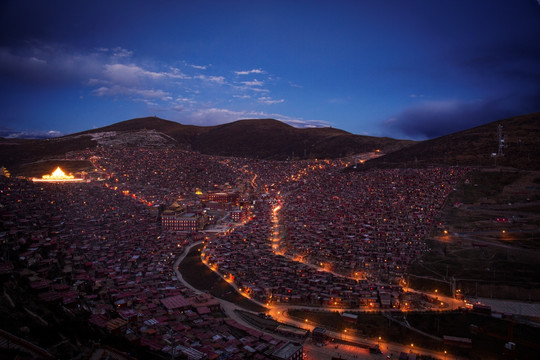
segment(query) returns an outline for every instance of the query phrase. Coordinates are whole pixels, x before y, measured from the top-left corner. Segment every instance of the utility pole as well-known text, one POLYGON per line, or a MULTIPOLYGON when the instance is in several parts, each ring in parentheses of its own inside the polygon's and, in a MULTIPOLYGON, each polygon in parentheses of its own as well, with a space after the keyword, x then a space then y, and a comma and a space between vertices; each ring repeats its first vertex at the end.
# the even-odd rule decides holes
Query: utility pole
POLYGON ((503 149, 505 145, 505 139, 503 138, 502 131, 503 126, 500 123, 498 126, 498 151, 497 156, 504 156, 503 149))

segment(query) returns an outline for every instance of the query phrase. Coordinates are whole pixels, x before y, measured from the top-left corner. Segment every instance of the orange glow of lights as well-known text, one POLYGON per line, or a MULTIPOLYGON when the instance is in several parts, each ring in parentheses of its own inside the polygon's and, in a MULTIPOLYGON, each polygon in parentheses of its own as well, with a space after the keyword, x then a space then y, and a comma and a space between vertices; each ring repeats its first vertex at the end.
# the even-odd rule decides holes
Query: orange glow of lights
POLYGON ((77 179, 72 175, 66 175, 62 169, 58 166, 52 173, 52 174, 43 175, 42 178, 33 178, 32 180, 35 182, 70 182, 81 181, 84 179, 77 179))

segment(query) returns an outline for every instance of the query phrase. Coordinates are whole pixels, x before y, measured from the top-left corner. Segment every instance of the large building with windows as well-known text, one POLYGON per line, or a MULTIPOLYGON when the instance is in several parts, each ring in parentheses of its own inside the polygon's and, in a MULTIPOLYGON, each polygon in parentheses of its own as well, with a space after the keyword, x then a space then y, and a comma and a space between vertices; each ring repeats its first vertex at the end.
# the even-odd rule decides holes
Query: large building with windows
POLYGON ((242 209, 237 209, 230 212, 231 221, 232 220, 235 222, 241 222, 245 221, 249 218, 250 214, 249 209, 245 207, 242 209))
POLYGON ((161 217, 162 225, 165 229, 173 231, 192 232, 196 232, 203 229, 205 222, 205 216, 201 214, 189 213, 178 214, 172 211, 164 211, 161 217))
POLYGON ((237 202, 239 198, 239 194, 236 192, 218 192, 216 193, 209 193, 207 196, 208 201, 214 201, 220 203, 235 203, 237 202))

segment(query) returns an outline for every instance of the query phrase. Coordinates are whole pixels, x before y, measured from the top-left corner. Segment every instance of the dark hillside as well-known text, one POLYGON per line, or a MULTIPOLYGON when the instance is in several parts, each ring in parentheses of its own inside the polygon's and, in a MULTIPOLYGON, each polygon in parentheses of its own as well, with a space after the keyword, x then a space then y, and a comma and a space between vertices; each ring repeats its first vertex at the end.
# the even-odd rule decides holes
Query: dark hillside
POLYGON ((410 147, 370 161, 365 165, 374 166, 384 165, 389 166, 454 165, 489 166, 497 165, 514 167, 522 169, 535 170, 540 169, 540 122, 540 112, 497 121, 470 129, 433 139, 420 142, 410 147), (492 156, 498 153, 498 125, 502 125, 502 133, 504 140, 503 156, 492 156))
POLYGON ((281 160, 311 158, 334 158, 372 151, 378 149, 385 153, 401 149, 415 143, 410 141, 356 135, 334 128, 314 128, 300 129, 274 119, 250 119, 214 126, 206 126, 184 125, 176 122, 153 117, 146 117, 124 121, 107 126, 57 138, 42 140, 22 140, 0 139, 0 166, 5 166, 16 175, 19 166, 42 160, 63 158, 67 152, 82 150, 100 145, 107 146, 176 147, 198 151, 205 154, 281 160))

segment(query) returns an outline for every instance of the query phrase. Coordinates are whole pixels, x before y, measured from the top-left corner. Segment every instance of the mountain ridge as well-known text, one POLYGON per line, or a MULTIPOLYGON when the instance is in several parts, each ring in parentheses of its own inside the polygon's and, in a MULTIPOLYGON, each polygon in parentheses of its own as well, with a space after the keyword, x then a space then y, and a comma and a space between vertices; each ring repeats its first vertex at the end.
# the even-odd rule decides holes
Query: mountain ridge
POLYGON ((215 155, 247 157, 281 160, 293 157, 298 158, 328 157, 332 158, 350 155, 356 153, 371 151, 378 148, 391 151, 408 146, 415 142, 408 140, 400 140, 352 134, 343 130, 330 127, 308 128, 298 128, 274 119, 244 119, 224 124, 209 126, 186 125, 176 122, 155 117, 144 117, 124 121, 96 129, 89 130, 66 136, 79 135, 87 135, 107 131, 117 131, 156 130, 175 139, 180 147, 198 151, 204 154, 215 155))
POLYGON ((0 139, 0 166, 6 166, 15 174, 18 167, 39 160, 63 157, 67 152, 108 145, 151 147, 169 147, 197 151, 203 154, 279 160, 311 158, 337 158, 379 150, 387 155, 366 162, 361 168, 447 165, 486 166, 511 166, 526 169, 540 170, 540 164, 536 160, 540 158, 540 112, 495 121, 466 130, 424 141, 398 140, 385 137, 375 137, 352 134, 346 131, 330 127, 320 128, 298 128, 274 119, 244 119, 224 124, 209 126, 188 125, 155 117, 143 117, 123 121, 95 129, 43 140, 19 139, 0 139), (503 156, 491 156, 498 151, 497 126, 502 125, 506 141, 503 156))
POLYGON ((493 166, 506 166, 529 170, 540 170, 540 119, 540 112, 539 112, 502 119, 461 131, 416 143, 398 152, 390 153, 380 158, 371 160, 366 163, 367 167, 376 166, 389 166, 393 167, 437 165, 493 166), (502 125, 503 155, 498 155, 499 142, 498 135, 498 126, 502 125))

